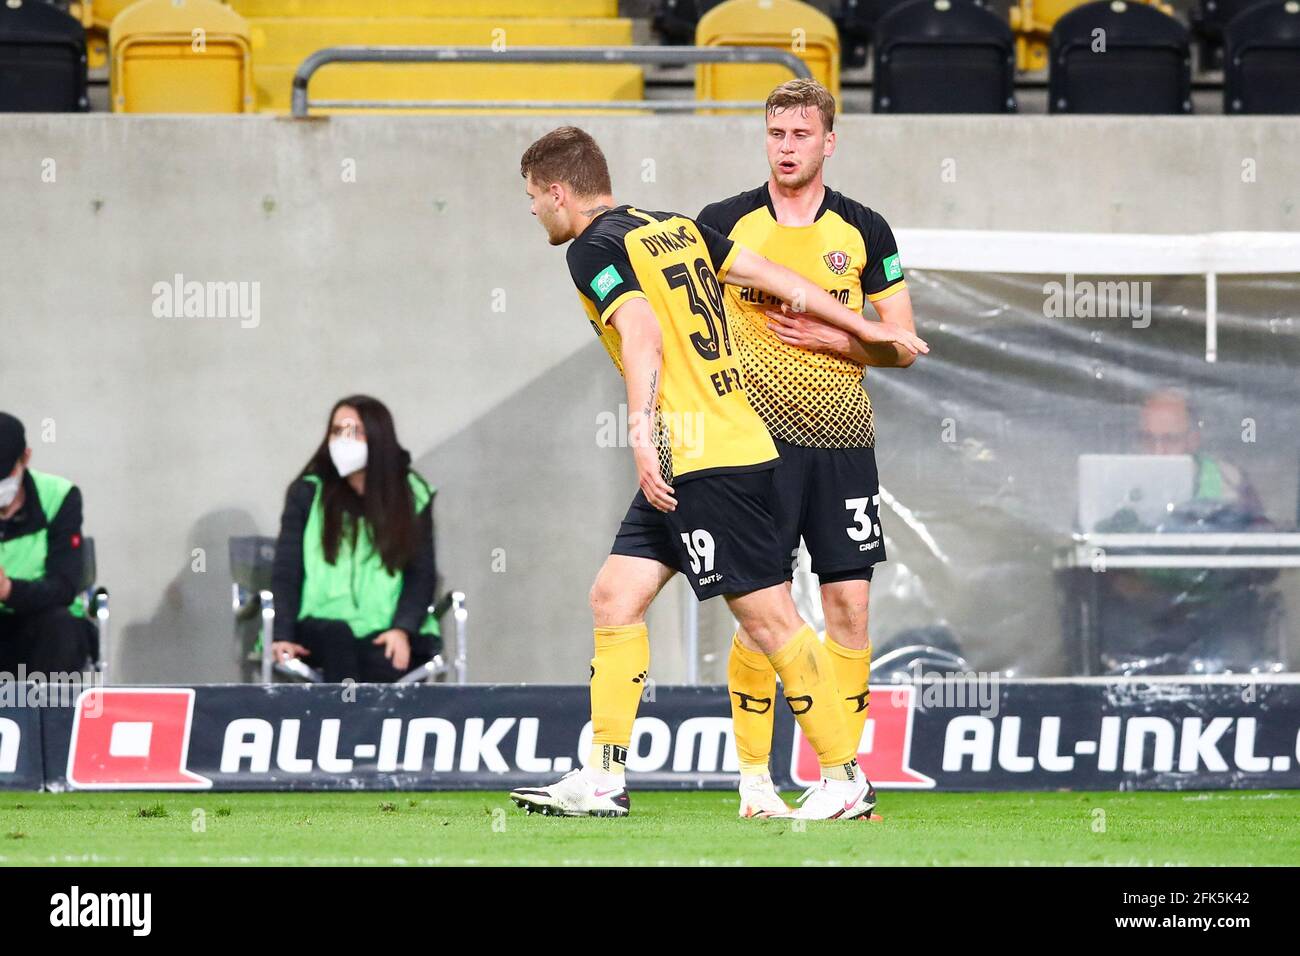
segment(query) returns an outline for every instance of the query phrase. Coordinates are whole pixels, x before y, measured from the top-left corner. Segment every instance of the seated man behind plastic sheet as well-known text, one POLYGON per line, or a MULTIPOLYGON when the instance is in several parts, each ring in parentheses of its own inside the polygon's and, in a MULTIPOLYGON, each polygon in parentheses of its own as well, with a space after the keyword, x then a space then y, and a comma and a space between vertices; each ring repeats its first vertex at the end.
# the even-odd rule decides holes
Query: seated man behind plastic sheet
MULTIPOLYGON (((1282 601, 1274 585, 1276 570, 1258 569, 1155 568, 1138 570, 1113 570, 1102 576, 1100 598, 1102 668, 1113 673, 1195 673, 1268 669, 1278 661, 1282 601)), ((1177 508, 1157 529, 1139 524, 1130 512, 1122 512, 1097 527, 1102 532, 1223 533, 1269 531, 1273 528, 1248 477, 1241 468, 1203 450, 1200 424, 1181 389, 1156 390, 1145 399, 1140 412, 1141 450, 1147 454, 1192 456, 1195 468, 1192 500, 1177 508)))

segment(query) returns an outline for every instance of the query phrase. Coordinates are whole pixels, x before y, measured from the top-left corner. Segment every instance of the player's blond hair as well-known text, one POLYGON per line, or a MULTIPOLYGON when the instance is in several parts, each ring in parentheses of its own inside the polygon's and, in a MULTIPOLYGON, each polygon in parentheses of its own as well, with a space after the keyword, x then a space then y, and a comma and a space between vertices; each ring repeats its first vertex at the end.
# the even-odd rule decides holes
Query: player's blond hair
POLYGON ((577 127, 565 126, 549 132, 530 145, 521 158, 521 176, 544 188, 554 183, 563 183, 569 186, 575 195, 584 197, 608 195, 613 191, 606 159, 599 146, 591 135, 577 127))
POLYGON ((832 132, 836 109, 835 99, 823 85, 811 78, 796 78, 781 85, 772 91, 766 102, 766 112, 769 117, 775 112, 793 108, 804 110, 814 107, 820 112, 826 133, 832 132))

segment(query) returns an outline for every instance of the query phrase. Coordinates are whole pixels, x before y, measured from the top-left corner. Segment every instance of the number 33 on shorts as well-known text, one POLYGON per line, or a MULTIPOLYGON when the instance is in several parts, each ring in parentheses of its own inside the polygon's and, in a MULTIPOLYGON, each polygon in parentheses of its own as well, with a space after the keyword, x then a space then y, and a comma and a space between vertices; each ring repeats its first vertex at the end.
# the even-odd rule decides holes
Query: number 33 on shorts
POLYGON ((850 498, 845 499, 845 508, 852 511, 852 519, 856 524, 845 528, 850 538, 859 543, 859 552, 870 552, 878 548, 881 542, 881 529, 877 519, 880 500, 880 496, 877 494, 870 497, 850 498))

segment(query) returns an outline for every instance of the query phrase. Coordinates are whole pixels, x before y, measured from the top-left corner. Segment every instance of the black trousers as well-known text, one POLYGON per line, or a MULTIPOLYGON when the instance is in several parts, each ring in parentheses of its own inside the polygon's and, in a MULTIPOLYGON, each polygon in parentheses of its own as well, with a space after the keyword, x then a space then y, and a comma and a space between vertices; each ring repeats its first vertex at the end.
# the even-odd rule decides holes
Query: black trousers
POLYGON ((65 607, 54 607, 44 611, 28 614, 0 614, 0 670, 14 675, 21 663, 28 673, 37 672, 47 675, 58 672, 70 673, 83 671, 95 643, 95 627, 84 619, 76 617, 65 607))
POLYGON ((384 646, 372 643, 381 631, 357 639, 345 621, 305 618, 295 623, 294 641, 311 651, 304 662, 322 672, 327 682, 336 683, 349 679, 359 682, 394 682, 411 670, 429 661, 435 655, 430 635, 413 635, 410 640, 411 652, 407 670, 397 670, 386 657, 384 646))

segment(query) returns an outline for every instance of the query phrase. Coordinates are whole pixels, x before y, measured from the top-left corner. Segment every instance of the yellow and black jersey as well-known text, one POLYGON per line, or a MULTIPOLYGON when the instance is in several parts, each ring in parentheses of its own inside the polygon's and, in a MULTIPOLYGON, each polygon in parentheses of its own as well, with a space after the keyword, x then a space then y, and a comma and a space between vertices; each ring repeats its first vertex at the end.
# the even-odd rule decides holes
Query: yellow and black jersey
POLYGON ((736 253, 736 245, 727 237, 678 214, 644 211, 624 205, 599 215, 569 247, 566 260, 593 328, 622 374, 620 335, 609 322, 617 308, 635 296, 646 299, 658 319, 663 339, 663 364, 655 431, 663 476, 669 483, 716 473, 772 468, 779 459, 771 436, 746 399, 733 333, 728 326, 720 282, 736 253))
MULTIPOLYGON (((764 310, 780 306, 777 301, 757 290, 728 286, 725 304, 735 317, 731 325, 740 354, 749 399, 775 437, 792 444, 813 447, 873 447, 874 428, 871 404, 862 383, 863 368, 839 356, 811 351, 782 343, 768 327, 764 310)), ((866 301, 884 299, 906 287, 895 239, 886 221, 878 213, 828 188, 813 225, 788 227, 778 223, 766 183, 755 189, 705 207, 697 222, 713 228, 740 244, 818 283, 848 307, 860 313, 866 301)))

